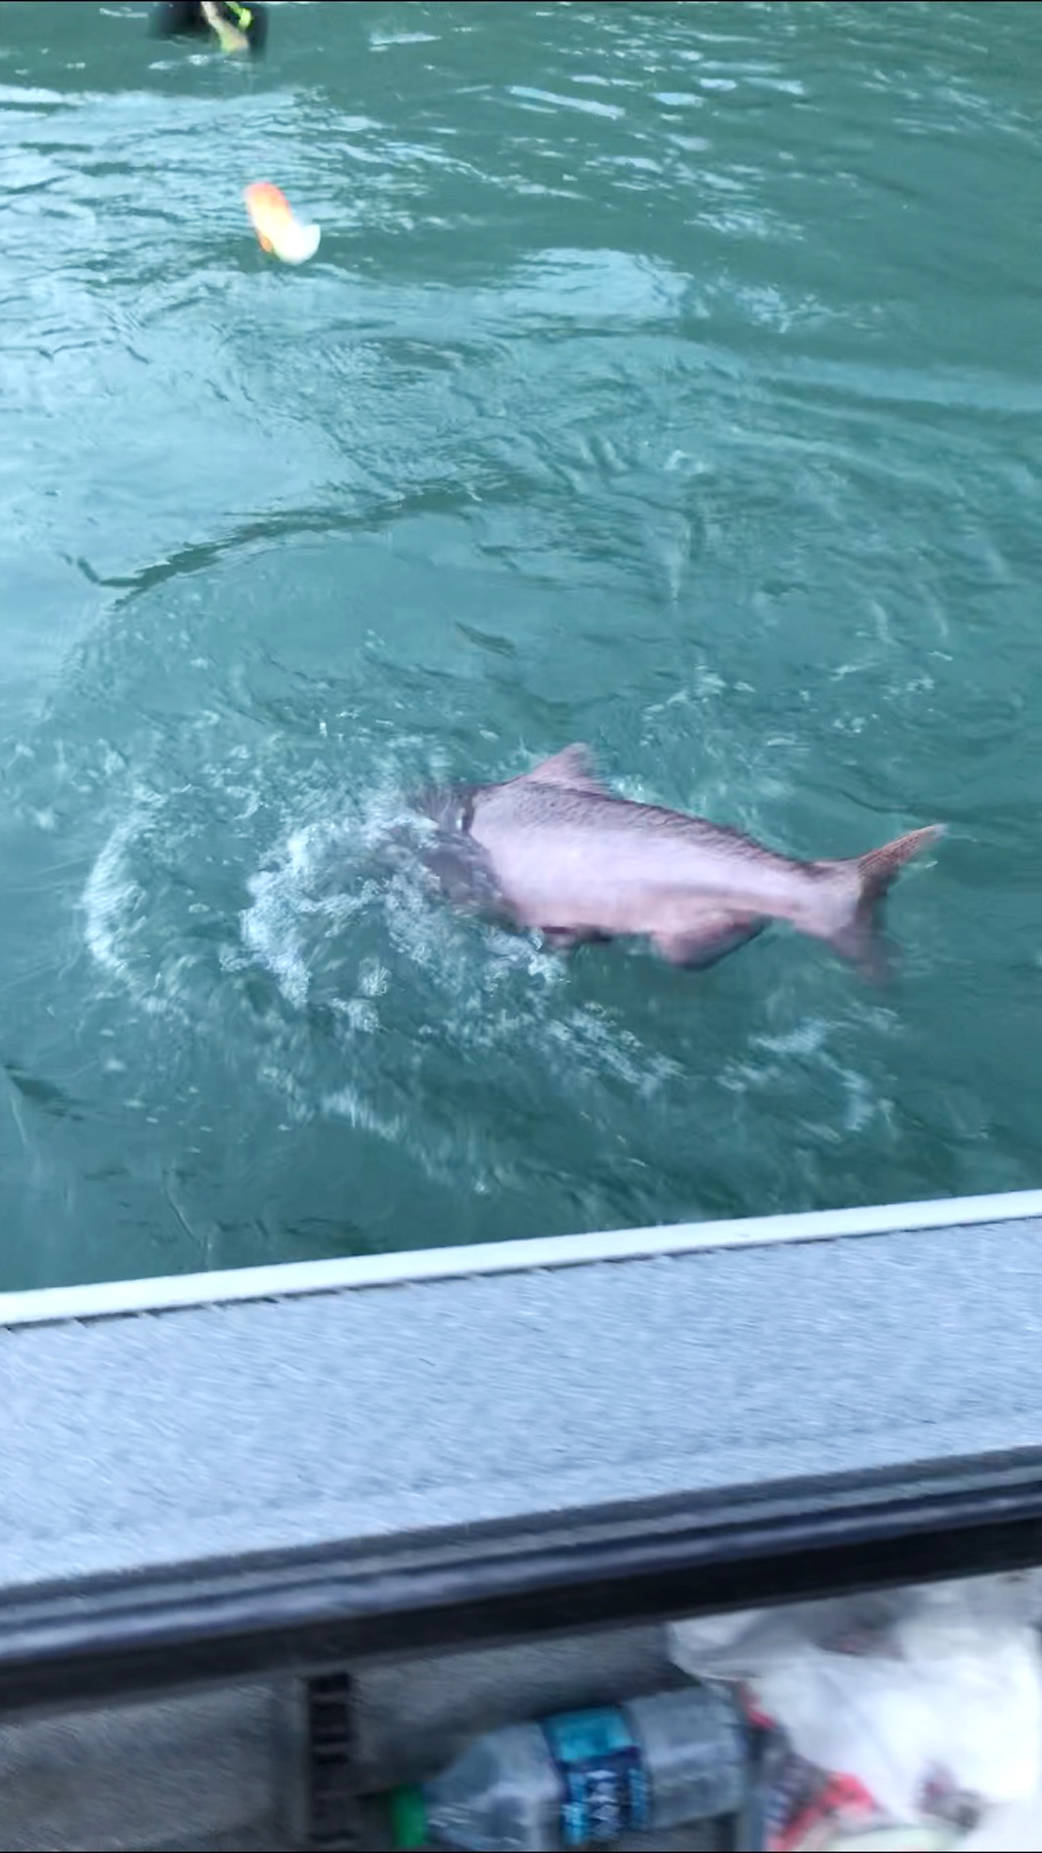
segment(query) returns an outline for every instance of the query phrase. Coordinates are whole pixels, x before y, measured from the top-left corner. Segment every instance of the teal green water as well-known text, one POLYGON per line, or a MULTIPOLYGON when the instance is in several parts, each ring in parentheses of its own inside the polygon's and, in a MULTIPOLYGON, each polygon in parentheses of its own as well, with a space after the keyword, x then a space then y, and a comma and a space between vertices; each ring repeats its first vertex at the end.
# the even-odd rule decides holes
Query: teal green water
POLYGON ((1014 4, 408 4, 273 7, 268 58, 254 68, 148 39, 144 7, 30 4, 0 7, 0 1062, 0 1285, 17 1286, 1039 1184, 1042 441, 1038 107, 1042 9, 1014 4), (917 822, 946 821, 948 840, 896 890, 890 913, 902 975, 880 994, 818 946, 778 930, 702 977, 668 969, 641 947, 593 947, 564 962, 528 940, 446 914, 407 870, 380 873, 370 851, 408 789, 432 776, 505 777, 578 738, 623 790, 734 823, 795 854, 851 854, 917 822), (271 178, 324 230, 318 257, 295 272, 264 258, 247 226, 242 186, 271 178))

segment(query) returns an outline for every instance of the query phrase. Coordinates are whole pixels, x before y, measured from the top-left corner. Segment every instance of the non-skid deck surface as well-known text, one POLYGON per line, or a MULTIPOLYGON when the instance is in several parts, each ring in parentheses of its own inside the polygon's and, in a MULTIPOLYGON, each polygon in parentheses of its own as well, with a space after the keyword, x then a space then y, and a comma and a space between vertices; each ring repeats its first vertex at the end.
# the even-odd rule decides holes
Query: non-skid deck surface
POLYGON ((1028 1221, 861 1238, 329 1292, 0 1330, 0 1587, 288 1546, 372 1538, 418 1527, 467 1524, 759 1480, 1042 1444, 1042 1223, 1028 1221))

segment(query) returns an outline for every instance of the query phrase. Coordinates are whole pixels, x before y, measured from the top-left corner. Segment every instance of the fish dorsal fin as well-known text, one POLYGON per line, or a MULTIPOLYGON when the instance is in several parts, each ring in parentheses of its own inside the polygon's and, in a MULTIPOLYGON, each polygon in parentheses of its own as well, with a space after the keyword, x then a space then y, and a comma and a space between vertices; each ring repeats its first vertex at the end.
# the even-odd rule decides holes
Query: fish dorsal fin
POLYGON ((593 772, 591 754, 585 745, 577 743, 569 746, 539 764, 523 776, 531 781, 602 793, 606 790, 593 772))

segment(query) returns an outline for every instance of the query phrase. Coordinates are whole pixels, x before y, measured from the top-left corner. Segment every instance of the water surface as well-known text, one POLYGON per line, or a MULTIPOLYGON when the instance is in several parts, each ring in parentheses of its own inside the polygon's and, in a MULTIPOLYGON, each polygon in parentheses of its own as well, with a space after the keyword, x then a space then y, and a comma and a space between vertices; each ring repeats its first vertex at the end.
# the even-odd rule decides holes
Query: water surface
POLYGON ((0 1285, 17 1286, 1038 1184, 1039 1012, 1040 412, 1037 80, 1042 12, 1009 4, 408 4, 274 7, 267 60, 252 67, 148 38, 144 7, 30 4, 0 7, 0 1285), (372 849, 409 788, 434 776, 505 777, 579 738, 623 791, 732 822, 795 854, 853 854, 914 823, 946 820, 950 837, 894 894, 901 982, 881 995, 819 947, 777 930, 703 977, 669 970, 643 948, 588 948, 570 961, 440 909, 409 870, 381 871, 372 849), (244 183, 272 178, 324 229, 316 261, 289 272, 259 252, 241 206, 244 183))

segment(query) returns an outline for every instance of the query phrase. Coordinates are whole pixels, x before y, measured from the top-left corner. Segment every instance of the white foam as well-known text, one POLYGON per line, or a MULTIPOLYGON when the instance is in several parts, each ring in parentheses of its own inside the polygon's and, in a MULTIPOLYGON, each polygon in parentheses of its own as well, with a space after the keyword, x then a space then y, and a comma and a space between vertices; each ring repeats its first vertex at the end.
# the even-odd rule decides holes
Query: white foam
POLYGON ((830 1027, 823 1019, 807 1018, 782 1034, 776 1035, 764 1034, 754 1035, 751 1039, 753 1045, 775 1054, 816 1055, 824 1048, 830 1027))
POLYGON ((387 1116, 380 1113, 368 1104, 352 1084, 347 1084, 323 1097, 322 1106, 325 1113, 332 1117, 344 1118, 356 1129, 364 1130, 391 1143, 398 1143, 404 1136, 406 1130, 404 1121, 398 1116, 387 1116))
POLYGON ((302 830, 293 833, 287 842, 284 863, 272 870, 265 870, 251 877, 247 885, 253 897, 252 905, 240 916, 243 942, 273 975, 284 997, 294 1007, 303 1008, 307 1001, 310 981, 299 932, 300 892, 310 868, 309 831, 302 830))
MULTIPOLYGON (((376 798, 361 821, 327 817, 292 825, 265 861, 265 865, 247 880, 252 904, 239 915, 242 945, 275 979, 283 998, 297 1011, 306 1007, 312 986, 304 928, 307 921, 318 916, 333 926, 342 925, 359 912, 372 897, 372 885, 361 879, 349 891, 348 835, 351 850, 370 847, 387 828, 386 810, 376 798), (344 871, 344 883, 336 893, 322 892, 322 878, 335 854, 344 871)), ((363 988, 372 997, 387 988, 388 975, 378 976, 370 960, 362 968, 363 988)))
POLYGON ((128 850, 144 822, 143 812, 135 810, 115 826, 93 865, 84 887, 81 901, 85 919, 85 939, 89 952, 99 966, 135 994, 144 1007, 153 1010, 159 1009, 158 1000, 146 994, 136 979, 129 956, 129 940, 136 926, 144 896, 128 865, 128 850))

